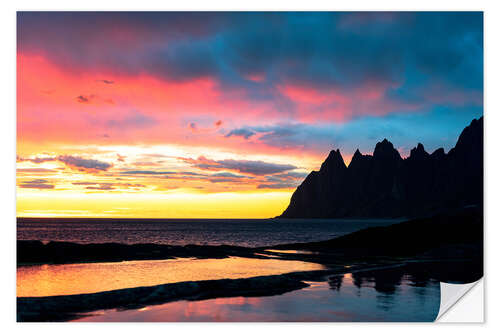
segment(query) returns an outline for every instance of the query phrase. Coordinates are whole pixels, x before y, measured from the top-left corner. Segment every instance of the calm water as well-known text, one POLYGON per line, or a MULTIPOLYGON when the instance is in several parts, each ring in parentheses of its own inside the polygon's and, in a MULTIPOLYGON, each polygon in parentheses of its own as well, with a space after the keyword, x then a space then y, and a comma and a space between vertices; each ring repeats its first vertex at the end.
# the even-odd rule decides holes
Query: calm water
POLYGON ((161 322, 178 321, 182 322, 217 321, 365 321, 433 321, 439 312, 440 298, 440 289, 438 281, 420 276, 405 274, 397 270, 382 271, 347 274, 324 282, 309 282, 310 287, 276 296, 266 297, 241 297, 223 298, 198 301, 181 301, 126 311, 110 310, 94 312, 78 321, 110 322, 122 321, 143 322, 161 322))
POLYGON ((152 243, 178 245, 194 244, 207 245, 218 245, 223 244, 255 247, 297 242, 305 242, 326 240, 368 227, 392 224, 401 220, 293 220, 156 220, 96 219, 24 219, 18 218, 17 227, 17 240, 65 241, 83 243, 98 243, 113 242, 130 244, 135 243, 152 243))
POLYGON ((246 278, 258 276, 281 274, 296 271, 318 270, 325 269, 323 265, 298 261, 231 257, 224 259, 199 259, 185 258, 162 260, 129 261, 108 263, 96 263, 24 266, 17 268, 17 296, 46 296, 80 294, 143 286, 148 286, 185 281, 210 280, 229 278, 246 278))

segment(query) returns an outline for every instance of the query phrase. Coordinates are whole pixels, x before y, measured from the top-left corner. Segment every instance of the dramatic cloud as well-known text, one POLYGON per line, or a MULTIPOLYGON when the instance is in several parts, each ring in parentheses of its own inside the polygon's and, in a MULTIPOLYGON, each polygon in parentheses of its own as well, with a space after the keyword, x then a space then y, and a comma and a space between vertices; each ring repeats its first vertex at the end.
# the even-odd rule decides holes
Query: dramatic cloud
POLYGON ((280 181, 302 181, 308 174, 309 173, 301 172, 286 172, 288 173, 279 174, 275 175, 267 176, 266 177, 267 180, 275 182, 280 181))
MULTIPOLYGON (((376 142, 388 138, 404 157, 417 142, 422 142, 430 152, 441 146, 450 150, 463 128, 483 113, 483 12, 94 12, 17 12, 17 23, 18 149, 18 183, 21 203, 18 214, 32 214, 27 203, 37 199, 21 187, 51 190, 56 183, 54 194, 44 190, 47 199, 56 198, 62 202, 47 200, 47 212, 53 206, 66 208, 64 191, 82 192, 90 199, 98 197, 95 192, 138 192, 135 203, 145 199, 141 212, 147 215, 177 214, 175 204, 148 196, 175 188, 175 195, 224 192, 238 193, 238 202, 221 195, 221 208, 207 207, 205 199, 196 199, 188 210, 216 211, 212 215, 234 211, 255 213, 252 205, 254 192, 281 192, 269 196, 269 203, 255 210, 274 217, 289 198, 288 193, 300 183, 309 171, 318 169, 330 150, 339 148, 347 164, 357 147, 363 153, 372 153, 376 142), (56 175, 58 180, 52 184, 49 178, 56 175)), ((89 201, 89 213, 96 214, 98 208, 89 201)), ((69 195, 67 207, 75 204, 69 195)))
POLYGON ((46 179, 32 179, 34 180, 25 181, 21 183, 20 183, 19 187, 23 188, 42 189, 54 189, 55 187, 54 185, 49 183, 46 179))
POLYGON ((209 181, 213 183, 220 183, 225 182, 236 183, 241 182, 245 180, 247 181, 253 178, 228 172, 218 172, 207 176, 209 181))
POLYGON ((54 161, 58 159, 55 157, 40 157, 28 158, 24 158, 19 156, 18 155, 16 159, 19 163, 20 162, 28 161, 33 163, 40 164, 45 162, 54 161))
POLYGON ((296 169, 295 165, 270 163, 260 161, 238 160, 227 159, 225 160, 211 160, 201 156, 197 159, 183 158, 178 158, 181 160, 192 165, 197 168, 207 170, 235 170, 245 174, 258 175, 264 175, 280 173, 286 171, 296 169))
MULTIPOLYGON (((212 77, 229 93, 242 89, 249 100, 260 100, 276 96, 276 89, 282 82, 324 90, 337 90, 342 95, 354 88, 370 85, 383 87, 384 104, 392 104, 397 101, 401 104, 425 103, 425 93, 432 90, 428 86, 430 82, 440 82, 450 91, 460 92, 471 91, 482 92, 482 67, 483 43, 482 12, 374 13, 330 13, 326 12, 296 13, 292 12, 258 13, 151 13, 51 13, 19 12, 18 17, 18 42, 20 53, 40 53, 56 62, 80 71, 91 71, 106 68, 114 72, 135 75, 145 73, 170 81, 183 81, 212 77), (421 87, 424 93, 416 93, 421 87)), ((282 108, 277 98, 275 107, 282 108)), ((368 109, 362 112, 370 114, 368 109)))
POLYGON ((309 173, 297 172, 289 172, 285 173, 267 176, 265 178, 265 182, 258 185, 257 188, 262 189, 285 189, 289 188, 292 189, 297 187, 308 174, 309 173))
POLYGON ((229 172, 204 173, 200 173, 185 171, 164 171, 142 170, 130 170, 121 172, 122 175, 131 175, 154 176, 165 176, 169 179, 183 179, 207 181, 213 183, 231 182, 236 183, 251 180, 253 177, 241 175, 229 172))
POLYGON ((238 128, 240 129, 235 129, 230 131, 229 133, 225 135, 225 137, 238 136, 245 137, 243 138, 248 139, 251 137, 256 134, 256 132, 250 129, 246 128, 238 128))
POLYGON ((421 142, 432 151, 443 146, 446 150, 452 148, 463 128, 455 126, 462 123, 464 128, 470 121, 471 117, 480 117, 482 113, 482 108, 466 108, 458 109, 440 108, 424 114, 397 114, 380 117, 362 117, 343 124, 327 123, 304 124, 300 123, 279 123, 263 126, 247 126, 236 128, 235 130, 252 132, 256 134, 247 139, 234 137, 224 138, 228 140, 241 141, 283 149, 293 149, 299 151, 315 152, 325 158, 331 149, 340 149, 345 157, 353 154, 357 148, 363 153, 371 153, 376 143, 386 138, 402 149, 402 154, 406 155, 417 142, 421 142), (429 119, 435 120, 429 123, 429 119))
MULTIPOLYGON (((32 141, 108 144, 169 144, 214 147, 234 151, 240 149, 259 154, 284 152, 289 155, 296 149, 312 150, 315 155, 336 143, 336 134, 322 129, 377 117, 393 127, 390 117, 396 115, 426 115, 426 127, 437 133, 442 129, 453 134, 483 112, 483 16, 481 12, 353 13, 306 12, 240 13, 62 13, 19 12, 18 17, 18 40, 19 86, 23 88, 19 109, 18 133, 22 139, 32 141), (259 132, 257 127, 278 127, 283 121, 298 125, 290 135, 281 131, 259 132), (442 118, 443 109, 457 116, 442 118), (300 135, 300 125, 308 132, 300 135), (239 138, 249 140, 240 146, 239 138), (272 151, 263 145, 279 148, 272 151), (47 96, 42 91, 54 91, 47 96)), ((413 144, 413 138, 399 145, 413 144)), ((350 136, 351 145, 359 138, 350 136)))
POLYGON ((210 175, 214 177, 231 178, 248 178, 247 176, 239 175, 233 173, 227 172, 217 172, 219 173, 214 173, 210 175))
POLYGON ((343 129, 337 125, 325 124, 312 125, 297 123, 283 123, 266 126, 247 126, 231 130, 225 137, 229 138, 233 136, 239 136, 247 140, 251 139, 255 142, 267 145, 267 146, 283 148, 305 148, 311 150, 323 151, 328 150, 339 144, 342 140, 343 133, 343 129))
POLYGON ((59 157, 58 155, 57 160, 65 164, 70 167, 77 169, 81 171, 91 171, 89 172, 98 171, 105 171, 112 167, 111 163, 100 161, 93 159, 88 159, 76 156, 64 155, 59 157))

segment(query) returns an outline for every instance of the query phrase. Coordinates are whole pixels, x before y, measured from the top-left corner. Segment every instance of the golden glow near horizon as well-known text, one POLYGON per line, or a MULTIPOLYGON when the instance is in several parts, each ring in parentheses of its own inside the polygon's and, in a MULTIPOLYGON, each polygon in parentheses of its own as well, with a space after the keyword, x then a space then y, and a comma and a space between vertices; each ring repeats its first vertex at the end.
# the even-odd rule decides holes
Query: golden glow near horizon
MULTIPOLYGON (((110 146, 83 146, 53 145, 50 150, 41 154, 18 154, 17 169, 17 217, 118 217, 141 218, 271 218, 281 214, 288 204, 295 187, 308 173, 307 168, 296 168, 282 173, 280 168, 288 169, 287 165, 318 165, 313 159, 301 159, 291 156, 255 154, 245 156, 225 150, 213 149, 205 156, 200 154, 208 149, 204 147, 187 147, 171 145, 135 146, 116 145, 110 146), (264 165, 256 164, 248 161, 266 161, 264 165), (71 160, 66 156, 76 156, 81 160, 71 160), (265 168, 278 168, 279 172, 270 171, 265 168)), ((30 149, 29 145, 23 145, 24 151, 36 151, 41 149, 30 149)))
POLYGON ((181 192, 157 194, 145 193, 73 193, 69 194, 64 192, 47 194, 34 193, 35 191, 23 191, 22 196, 18 194, 17 213, 19 217, 127 217, 154 218, 269 218, 280 214, 289 203, 292 191, 241 193, 185 193, 181 192))

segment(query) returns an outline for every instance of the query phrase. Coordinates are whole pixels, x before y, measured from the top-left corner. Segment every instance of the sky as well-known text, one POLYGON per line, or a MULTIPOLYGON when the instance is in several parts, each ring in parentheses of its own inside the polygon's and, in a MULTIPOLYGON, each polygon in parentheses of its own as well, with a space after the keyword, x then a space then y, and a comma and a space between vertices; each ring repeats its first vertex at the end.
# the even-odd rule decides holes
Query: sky
POLYGON ((269 218, 280 214, 288 206, 292 192, 311 170, 317 170, 331 149, 339 149, 347 165, 357 147, 363 154, 371 154, 377 142, 388 138, 404 158, 420 141, 429 153, 442 146, 447 151, 453 147, 462 129, 483 113, 483 15, 479 12, 62 12, 17 12, 17 216, 48 217, 230 218, 269 218))

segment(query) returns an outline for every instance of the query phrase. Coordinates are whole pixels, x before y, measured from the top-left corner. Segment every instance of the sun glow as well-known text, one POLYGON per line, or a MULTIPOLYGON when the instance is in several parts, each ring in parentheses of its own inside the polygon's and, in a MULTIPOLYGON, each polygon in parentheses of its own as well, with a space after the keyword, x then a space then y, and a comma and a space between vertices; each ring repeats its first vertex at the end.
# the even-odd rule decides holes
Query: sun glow
POLYGON ((90 194, 66 191, 60 191, 47 195, 36 190, 26 189, 21 189, 18 194, 17 210, 18 216, 29 217, 45 216, 50 217, 62 216, 67 217, 131 217, 154 218, 269 218, 279 215, 286 207, 290 199, 291 191, 248 192, 238 193, 200 193, 179 191, 172 193, 94 193, 90 194))
POLYGON ((214 148, 173 144, 155 145, 73 145, 52 143, 43 153, 37 154, 28 146, 24 145, 26 153, 18 150, 17 173, 17 216, 24 217, 118 217, 143 218, 269 218, 279 215, 288 205, 292 191, 308 172, 307 166, 319 163, 312 158, 302 159, 296 156, 276 155, 261 153, 245 154, 240 151, 223 148, 214 148))

